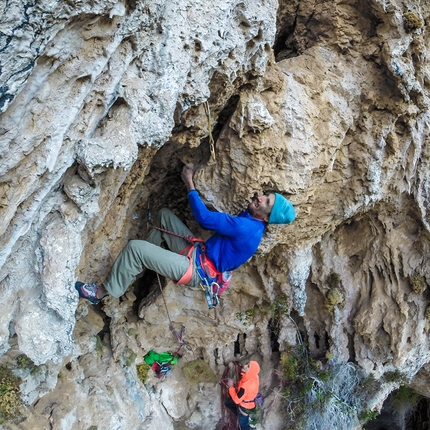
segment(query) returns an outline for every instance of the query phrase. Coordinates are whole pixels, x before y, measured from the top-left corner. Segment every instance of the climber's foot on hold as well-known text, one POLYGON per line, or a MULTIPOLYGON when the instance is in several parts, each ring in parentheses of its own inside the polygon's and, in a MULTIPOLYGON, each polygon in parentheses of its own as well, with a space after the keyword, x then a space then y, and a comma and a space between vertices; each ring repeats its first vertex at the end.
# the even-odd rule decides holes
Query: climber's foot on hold
POLYGON ((92 303, 97 305, 100 301, 100 300, 97 296, 98 291, 99 289, 99 285, 95 283, 83 283, 79 281, 75 283, 75 288, 78 292, 80 297, 84 298, 88 300, 92 303))

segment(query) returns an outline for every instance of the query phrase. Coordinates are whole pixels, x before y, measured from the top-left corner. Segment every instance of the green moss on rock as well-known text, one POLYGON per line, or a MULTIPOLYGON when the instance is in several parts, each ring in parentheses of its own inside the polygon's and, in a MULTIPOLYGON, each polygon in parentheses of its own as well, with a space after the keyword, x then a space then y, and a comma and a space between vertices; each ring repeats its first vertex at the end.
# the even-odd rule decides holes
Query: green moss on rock
POLYGON ((333 315, 335 307, 342 308, 345 303, 345 292, 342 286, 341 287, 340 276, 335 272, 331 271, 331 272, 327 279, 327 284, 330 288, 326 295, 325 305, 329 312, 333 315))
POLYGON ((420 29, 424 27, 424 22, 420 15, 417 12, 413 11, 407 11, 403 16, 405 29, 408 31, 412 31, 420 29))
POLYGON ((144 383, 146 381, 148 374, 148 373, 151 368, 146 362, 144 362, 136 365, 137 375, 140 381, 144 383))
POLYGON ((327 279, 327 283, 330 289, 338 288, 340 284, 340 278, 339 274, 333 271, 331 271, 327 279))
POLYGON ((424 276, 417 274, 419 275, 411 276, 410 278, 410 282, 412 290, 417 294, 422 294, 425 289, 427 287, 424 276))
POLYGON ((35 364, 30 358, 23 354, 22 354, 17 357, 16 362, 17 360, 17 367, 24 370, 28 370, 32 376, 33 375, 40 374, 41 370, 40 366, 35 365, 35 364))
POLYGON ((201 382, 217 383, 217 379, 214 373, 206 362, 200 359, 196 359, 185 364, 182 369, 183 374, 187 380, 191 385, 196 385, 201 382))
POLYGON ((19 416, 23 404, 19 387, 22 381, 19 377, 15 376, 9 368, 5 366, 0 366, 0 423, 3 423, 7 421, 12 421, 19 416))

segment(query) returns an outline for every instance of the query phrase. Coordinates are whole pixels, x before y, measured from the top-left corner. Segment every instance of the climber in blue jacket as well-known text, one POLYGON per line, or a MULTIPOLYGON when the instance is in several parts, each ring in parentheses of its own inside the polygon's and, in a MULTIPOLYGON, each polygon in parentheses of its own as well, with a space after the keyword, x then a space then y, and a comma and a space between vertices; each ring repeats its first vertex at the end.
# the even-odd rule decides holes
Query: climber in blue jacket
POLYGON ((209 270, 212 276, 236 269, 252 257, 259 245, 267 224, 289 224, 296 218, 295 209, 288 200, 278 193, 271 193, 254 197, 246 210, 237 216, 233 216, 226 213, 210 211, 204 204, 195 188, 193 180, 194 171, 191 166, 184 166, 181 177, 187 187, 189 200, 194 217, 203 228, 216 231, 205 243, 195 242, 190 245, 184 237, 194 235, 169 209, 162 209, 157 215, 154 226, 163 230, 152 229, 145 240, 130 240, 118 256, 107 278, 102 284, 76 282, 75 287, 80 295, 96 305, 100 299, 109 294, 117 298, 125 293, 130 284, 137 275, 146 269, 152 270, 181 284, 197 287, 209 270), (168 249, 161 248, 161 244, 164 239, 168 249), (189 250, 188 255, 181 254, 185 249, 189 250))

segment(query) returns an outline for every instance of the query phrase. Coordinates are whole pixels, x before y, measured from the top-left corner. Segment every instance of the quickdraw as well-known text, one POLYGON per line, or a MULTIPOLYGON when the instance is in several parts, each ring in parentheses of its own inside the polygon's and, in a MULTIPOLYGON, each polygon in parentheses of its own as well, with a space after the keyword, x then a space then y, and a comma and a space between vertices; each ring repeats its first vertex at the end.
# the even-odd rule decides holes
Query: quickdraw
POLYGON ((205 261, 204 251, 204 247, 201 247, 196 254, 196 259, 197 271, 200 277, 201 281, 200 286, 204 290, 206 299, 209 309, 213 309, 220 304, 219 294, 220 290, 220 286, 216 281, 218 273, 211 263, 206 259, 205 261))
POLYGON ((219 286, 216 282, 212 282, 210 286, 208 282, 206 277, 205 279, 202 279, 201 286, 202 289, 204 290, 206 299, 209 309, 211 309, 219 305, 220 304, 220 300, 218 294, 219 290, 219 286))

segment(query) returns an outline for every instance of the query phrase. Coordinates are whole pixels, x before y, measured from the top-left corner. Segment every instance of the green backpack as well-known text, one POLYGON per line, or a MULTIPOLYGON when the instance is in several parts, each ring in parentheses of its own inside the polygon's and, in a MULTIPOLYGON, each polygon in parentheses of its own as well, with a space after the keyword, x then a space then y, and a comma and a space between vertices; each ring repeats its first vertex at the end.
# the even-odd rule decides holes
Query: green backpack
POLYGON ((157 377, 160 378, 166 375, 171 369, 171 365, 177 364, 178 360, 178 357, 169 352, 157 353, 151 349, 144 357, 144 361, 155 371, 157 377))

